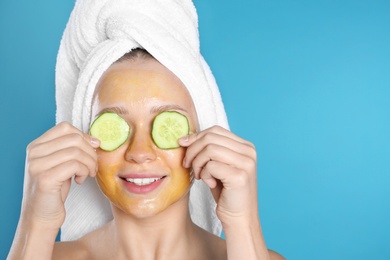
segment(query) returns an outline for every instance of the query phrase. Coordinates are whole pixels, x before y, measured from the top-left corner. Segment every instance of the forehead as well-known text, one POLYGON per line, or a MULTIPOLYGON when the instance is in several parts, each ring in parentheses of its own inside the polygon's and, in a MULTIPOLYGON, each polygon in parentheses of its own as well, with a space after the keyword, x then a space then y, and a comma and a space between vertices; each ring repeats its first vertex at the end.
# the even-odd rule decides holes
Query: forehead
POLYGON ((138 100, 151 99, 160 99, 164 101, 177 103, 192 104, 191 98, 183 83, 170 71, 155 59, 149 58, 148 59, 126 60, 114 64, 104 73, 97 86, 97 95, 100 102, 114 102, 119 99, 128 99, 134 102, 138 100))

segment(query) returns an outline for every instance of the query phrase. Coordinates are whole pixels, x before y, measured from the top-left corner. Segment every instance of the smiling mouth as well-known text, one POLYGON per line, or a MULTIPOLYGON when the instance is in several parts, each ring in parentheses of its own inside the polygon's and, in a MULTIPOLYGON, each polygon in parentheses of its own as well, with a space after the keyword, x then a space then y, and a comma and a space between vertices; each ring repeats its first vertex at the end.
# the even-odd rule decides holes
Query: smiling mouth
POLYGON ((167 176, 162 176, 164 177, 156 178, 121 178, 127 182, 129 182, 139 186, 142 186, 149 185, 166 177, 167 176))

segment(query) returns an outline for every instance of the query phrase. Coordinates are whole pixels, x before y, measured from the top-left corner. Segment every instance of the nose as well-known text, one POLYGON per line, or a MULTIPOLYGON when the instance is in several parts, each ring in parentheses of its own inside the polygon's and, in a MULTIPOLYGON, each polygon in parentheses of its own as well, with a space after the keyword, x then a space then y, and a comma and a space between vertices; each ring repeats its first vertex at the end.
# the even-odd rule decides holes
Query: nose
POLYGON ((154 144, 151 138, 151 133, 141 129, 137 130, 135 128, 131 138, 125 154, 125 160, 129 162, 140 164, 150 162, 155 160, 157 156, 156 157, 156 152, 154 148, 154 144))

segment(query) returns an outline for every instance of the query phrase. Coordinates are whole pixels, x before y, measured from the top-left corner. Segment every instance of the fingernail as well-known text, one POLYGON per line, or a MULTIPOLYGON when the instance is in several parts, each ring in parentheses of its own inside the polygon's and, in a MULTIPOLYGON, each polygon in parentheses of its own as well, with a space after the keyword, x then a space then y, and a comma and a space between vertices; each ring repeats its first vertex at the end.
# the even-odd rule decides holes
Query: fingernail
POLYGON ((100 141, 97 139, 93 137, 90 137, 90 142, 92 145, 96 145, 96 146, 100 145, 100 141))
POLYGON ((184 142, 188 142, 189 138, 189 135, 187 135, 179 139, 179 141, 184 142))

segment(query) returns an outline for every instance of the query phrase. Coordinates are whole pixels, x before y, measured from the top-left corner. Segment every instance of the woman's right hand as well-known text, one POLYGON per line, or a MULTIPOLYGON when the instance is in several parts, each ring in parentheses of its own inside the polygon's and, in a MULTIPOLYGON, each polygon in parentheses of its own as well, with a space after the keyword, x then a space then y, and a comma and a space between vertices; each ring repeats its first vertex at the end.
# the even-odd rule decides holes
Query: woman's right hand
POLYGON ((59 229, 65 219, 65 213, 64 203, 68 194, 73 175, 76 183, 82 184, 88 176, 95 177, 97 170, 97 155, 95 149, 99 147, 99 141, 84 133, 68 123, 64 122, 57 125, 29 144, 27 149, 24 190, 22 212, 22 217, 28 217, 30 222, 51 229, 59 229))

